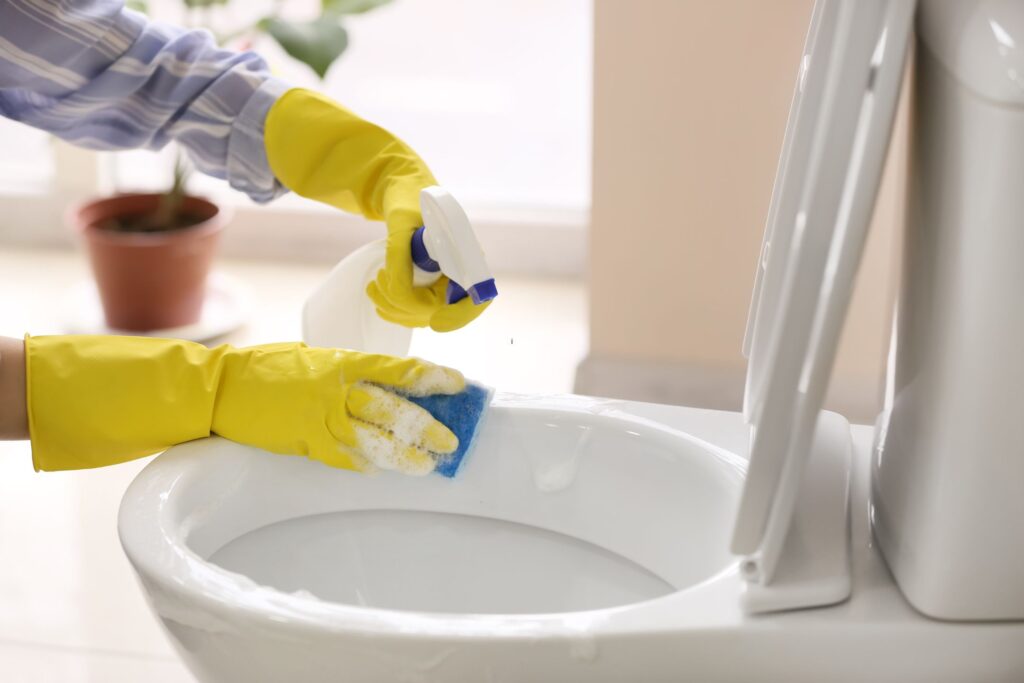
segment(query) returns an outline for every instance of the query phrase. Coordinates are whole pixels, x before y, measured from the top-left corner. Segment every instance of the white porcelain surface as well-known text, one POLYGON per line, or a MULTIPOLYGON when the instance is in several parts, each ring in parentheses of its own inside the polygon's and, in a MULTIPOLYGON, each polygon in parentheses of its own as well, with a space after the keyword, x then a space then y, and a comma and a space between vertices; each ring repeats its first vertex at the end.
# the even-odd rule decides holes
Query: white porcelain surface
MULTIPOLYGON (((597 633, 627 634, 672 624, 657 617, 662 599, 678 602, 684 612, 700 611, 700 601, 686 598, 720 582, 735 584, 735 561, 726 548, 745 463, 741 458, 682 433, 623 412, 617 402, 578 398, 529 399, 505 395, 492 408, 476 448, 455 480, 381 475, 371 477, 327 468, 305 459, 276 457, 218 439, 178 446, 154 461, 126 492, 119 523, 124 548, 143 579, 153 605, 201 680, 332 680, 330 672, 341 666, 367 680, 395 680, 408 673, 408 658, 423 650, 467 640, 503 646, 510 656, 527 642, 571 641, 583 662, 597 633), (345 601, 319 601, 308 592, 345 601)), ((473 649, 454 657, 462 671, 483 670, 473 649)))
MULTIPOLYGON (((880 545, 905 595, 923 612, 942 619, 1024 619, 1024 420, 1022 342, 1024 338, 1024 309, 1019 302, 1024 288, 1022 217, 1024 213, 1024 107, 989 100, 949 71, 944 62, 962 57, 962 49, 981 50, 985 43, 927 42, 918 51, 913 108, 911 175, 903 278, 890 366, 886 419, 882 419, 875 467, 874 516, 880 545)), ((918 23, 958 35, 978 22, 991 33, 998 27, 1017 46, 1024 42, 1024 3, 961 3, 923 2, 918 23)))
POLYGON ((923 47, 929 51, 960 84, 983 98, 1005 105, 1024 106, 1024 45, 1020 39, 1024 30, 1024 5, 1017 0, 922 0, 918 14, 917 31, 923 47))
MULTIPOLYGON (((741 451, 746 438, 740 414, 623 402, 601 402, 605 416, 641 427, 620 432, 611 440, 641 435, 628 457, 598 449, 580 460, 572 483, 565 487, 564 468, 541 469, 513 444, 499 445, 500 458, 476 450, 459 479, 362 478, 302 460, 268 456, 222 441, 198 442, 159 457, 132 489, 121 510, 126 546, 140 569, 151 603, 201 681, 351 680, 368 681, 633 681, 725 680, 846 681, 1016 681, 1024 667, 1024 623, 978 626, 927 620, 906 603, 872 545, 867 512, 869 428, 854 428, 856 452, 852 497, 853 598, 834 607, 746 617, 738 604, 742 587, 734 566, 720 558, 694 568, 673 559, 727 544, 728 528, 719 539, 686 537, 728 521, 701 496, 717 494, 735 502, 738 488, 730 458, 716 451, 719 446, 741 451), (330 509, 395 509, 399 507, 509 518, 587 540, 643 566, 683 590, 630 605, 587 611, 501 615, 384 610, 330 602, 263 587, 202 560, 257 527, 330 509), (653 514, 690 511, 685 520, 653 514), (668 542, 653 536, 654 527, 670 533, 668 542), (625 462, 630 473, 607 480, 625 462), (636 515, 657 523, 636 524, 636 515)), ((563 398, 554 433, 578 421, 598 419, 579 398, 563 398)), ((578 442, 573 429, 564 429, 565 442, 552 441, 551 453, 566 453, 556 446, 578 442)), ((448 558, 454 563, 473 560, 465 553, 448 558)))
POLYGON ((250 532, 228 543, 208 558, 211 563, 282 591, 308 594, 325 601, 369 607, 423 612, 482 613, 509 614, 578 611, 623 605, 667 595, 673 586, 635 562, 575 537, 524 524, 474 515, 386 509, 323 513, 275 523, 250 532))
POLYGON ((839 414, 822 411, 817 422, 808 457, 798 482, 798 492, 786 524, 783 542, 776 548, 765 546, 756 554, 743 556, 740 562, 741 575, 745 582, 740 602, 747 613, 755 614, 833 605, 849 599, 852 586, 850 555, 850 490, 853 447, 849 423, 839 414), (765 565, 775 562, 775 571, 770 580, 766 578, 765 565))

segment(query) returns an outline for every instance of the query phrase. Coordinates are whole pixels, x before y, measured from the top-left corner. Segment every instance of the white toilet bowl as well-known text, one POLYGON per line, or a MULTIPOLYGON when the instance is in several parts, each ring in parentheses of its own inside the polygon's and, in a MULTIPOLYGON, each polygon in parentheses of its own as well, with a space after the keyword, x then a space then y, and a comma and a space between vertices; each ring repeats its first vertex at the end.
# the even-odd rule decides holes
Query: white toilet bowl
MULTIPOLYGON (((745 614, 738 560, 727 549, 746 461, 715 444, 739 447, 747 430, 740 414, 573 397, 529 400, 499 394, 476 447, 456 479, 371 476, 333 469, 303 458, 267 454, 216 437, 179 446, 156 458, 130 486, 120 508, 121 541, 154 611, 189 668, 203 683, 357 681, 459 683, 495 682, 708 681, 1019 681, 1024 667, 1024 624, 941 623, 921 616, 903 598, 870 539, 868 493, 870 429, 860 426, 852 494, 852 598, 836 606, 760 615, 745 614)), ((837 434, 849 428, 840 416, 825 413, 825 421, 837 434)))
POLYGON ((575 397, 527 400, 506 396, 496 399, 477 446, 454 481, 436 475, 420 479, 388 474, 369 476, 332 469, 310 460, 267 454, 216 438, 178 446, 152 462, 129 488, 119 513, 122 543, 156 611, 195 673, 204 681, 469 680, 621 680, 631 669, 590 666, 607 640, 625 644, 641 635, 667 633, 697 619, 707 626, 736 615, 736 561, 727 547, 742 484, 745 460, 686 434, 619 410, 618 403, 575 397), (730 595, 725 611, 715 596, 730 595))

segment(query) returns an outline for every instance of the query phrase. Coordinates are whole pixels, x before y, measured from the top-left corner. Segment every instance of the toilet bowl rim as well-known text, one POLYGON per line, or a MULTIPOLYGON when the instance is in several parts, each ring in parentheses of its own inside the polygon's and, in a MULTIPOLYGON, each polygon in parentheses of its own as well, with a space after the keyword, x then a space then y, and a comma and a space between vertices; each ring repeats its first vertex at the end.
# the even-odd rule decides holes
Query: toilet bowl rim
MULTIPOLYGON (((667 600, 678 601, 682 596, 697 594, 704 587, 736 573, 737 561, 724 566, 717 572, 678 591, 651 600, 595 610, 561 613, 509 614, 425 613, 356 606, 297 596, 254 583, 249 578, 212 564, 190 548, 184 524, 168 525, 169 513, 159 508, 175 498, 168 494, 176 487, 188 488, 190 477, 202 477, 202 460, 188 456, 189 450, 203 448, 203 444, 192 441, 156 458, 139 474, 123 497, 119 518, 119 533, 124 551, 143 581, 157 586, 162 595, 175 594, 182 603, 201 603, 206 611, 223 616, 242 616, 262 622, 283 619, 292 626, 301 624, 319 631, 351 630, 365 633, 377 629, 393 633, 415 625, 432 634, 446 633, 466 637, 530 635, 571 636, 585 625, 588 630, 615 621, 617 616, 635 612, 667 600)), ((745 459, 693 435, 652 420, 616 411, 620 401, 570 396, 541 397, 500 394, 495 401, 495 408, 508 407, 546 410, 550 409, 591 415, 608 415, 681 437, 739 471, 745 469, 745 459)))

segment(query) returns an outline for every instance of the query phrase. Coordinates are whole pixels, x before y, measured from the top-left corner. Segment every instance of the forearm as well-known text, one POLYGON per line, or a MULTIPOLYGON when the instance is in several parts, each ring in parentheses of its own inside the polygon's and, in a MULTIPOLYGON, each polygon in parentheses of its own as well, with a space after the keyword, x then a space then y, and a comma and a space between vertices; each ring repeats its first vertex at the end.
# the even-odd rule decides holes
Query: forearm
POLYGON ((267 111, 286 86, 271 78, 265 62, 255 53, 221 50, 207 31, 190 31, 154 22, 124 8, 122 0, 77 0, 73 3, 50 0, 11 0, 0 3, 0 43, 10 47, 0 50, 0 114, 47 131, 76 144, 97 149, 160 148, 172 138, 183 144, 201 171, 223 179, 258 201, 267 201, 283 191, 268 168, 262 143, 262 125, 267 111))
POLYGON ((0 337, 0 439, 7 440, 29 439, 26 405, 24 345, 22 340, 0 337))

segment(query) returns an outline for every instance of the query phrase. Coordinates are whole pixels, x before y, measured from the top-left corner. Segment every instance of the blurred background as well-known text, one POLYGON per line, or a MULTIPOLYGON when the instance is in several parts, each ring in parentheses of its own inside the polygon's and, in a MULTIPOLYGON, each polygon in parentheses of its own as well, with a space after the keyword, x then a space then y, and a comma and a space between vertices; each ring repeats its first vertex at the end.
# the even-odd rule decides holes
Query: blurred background
MULTIPOLYGON (((274 8, 278 16, 303 23, 319 16, 320 1, 198 3, 181 0, 151 0, 145 8, 155 19, 209 27, 237 47, 253 47, 265 55, 279 74, 299 85, 322 89, 360 114, 399 133, 428 160, 440 180, 466 205, 507 294, 488 316, 510 320, 487 339, 419 340, 416 346, 512 391, 565 391, 730 409, 738 408, 745 364, 739 351, 754 268, 811 4, 810 0, 698 2, 652 0, 624 3, 608 0, 402 0, 365 3, 345 19, 348 48, 329 65, 322 81, 310 66, 288 55, 270 33, 239 31, 274 8), (521 338, 517 352, 474 354, 483 343, 513 346, 521 338)), ((61 218, 68 204, 100 193, 161 189, 169 183, 174 152, 95 153, 71 148, 39 132, 0 119, 0 248, 71 248, 74 240, 61 218)), ((260 208, 218 181, 195 174, 189 188, 235 210, 220 258, 307 265, 311 287, 327 266, 380 233, 379 228, 291 195, 260 208)), ((901 121, 831 391, 829 406, 869 422, 878 408, 894 266, 899 252, 893 227, 899 221, 903 125, 901 121)), ((21 332, 28 322, 2 311, 5 332, 21 332)))

